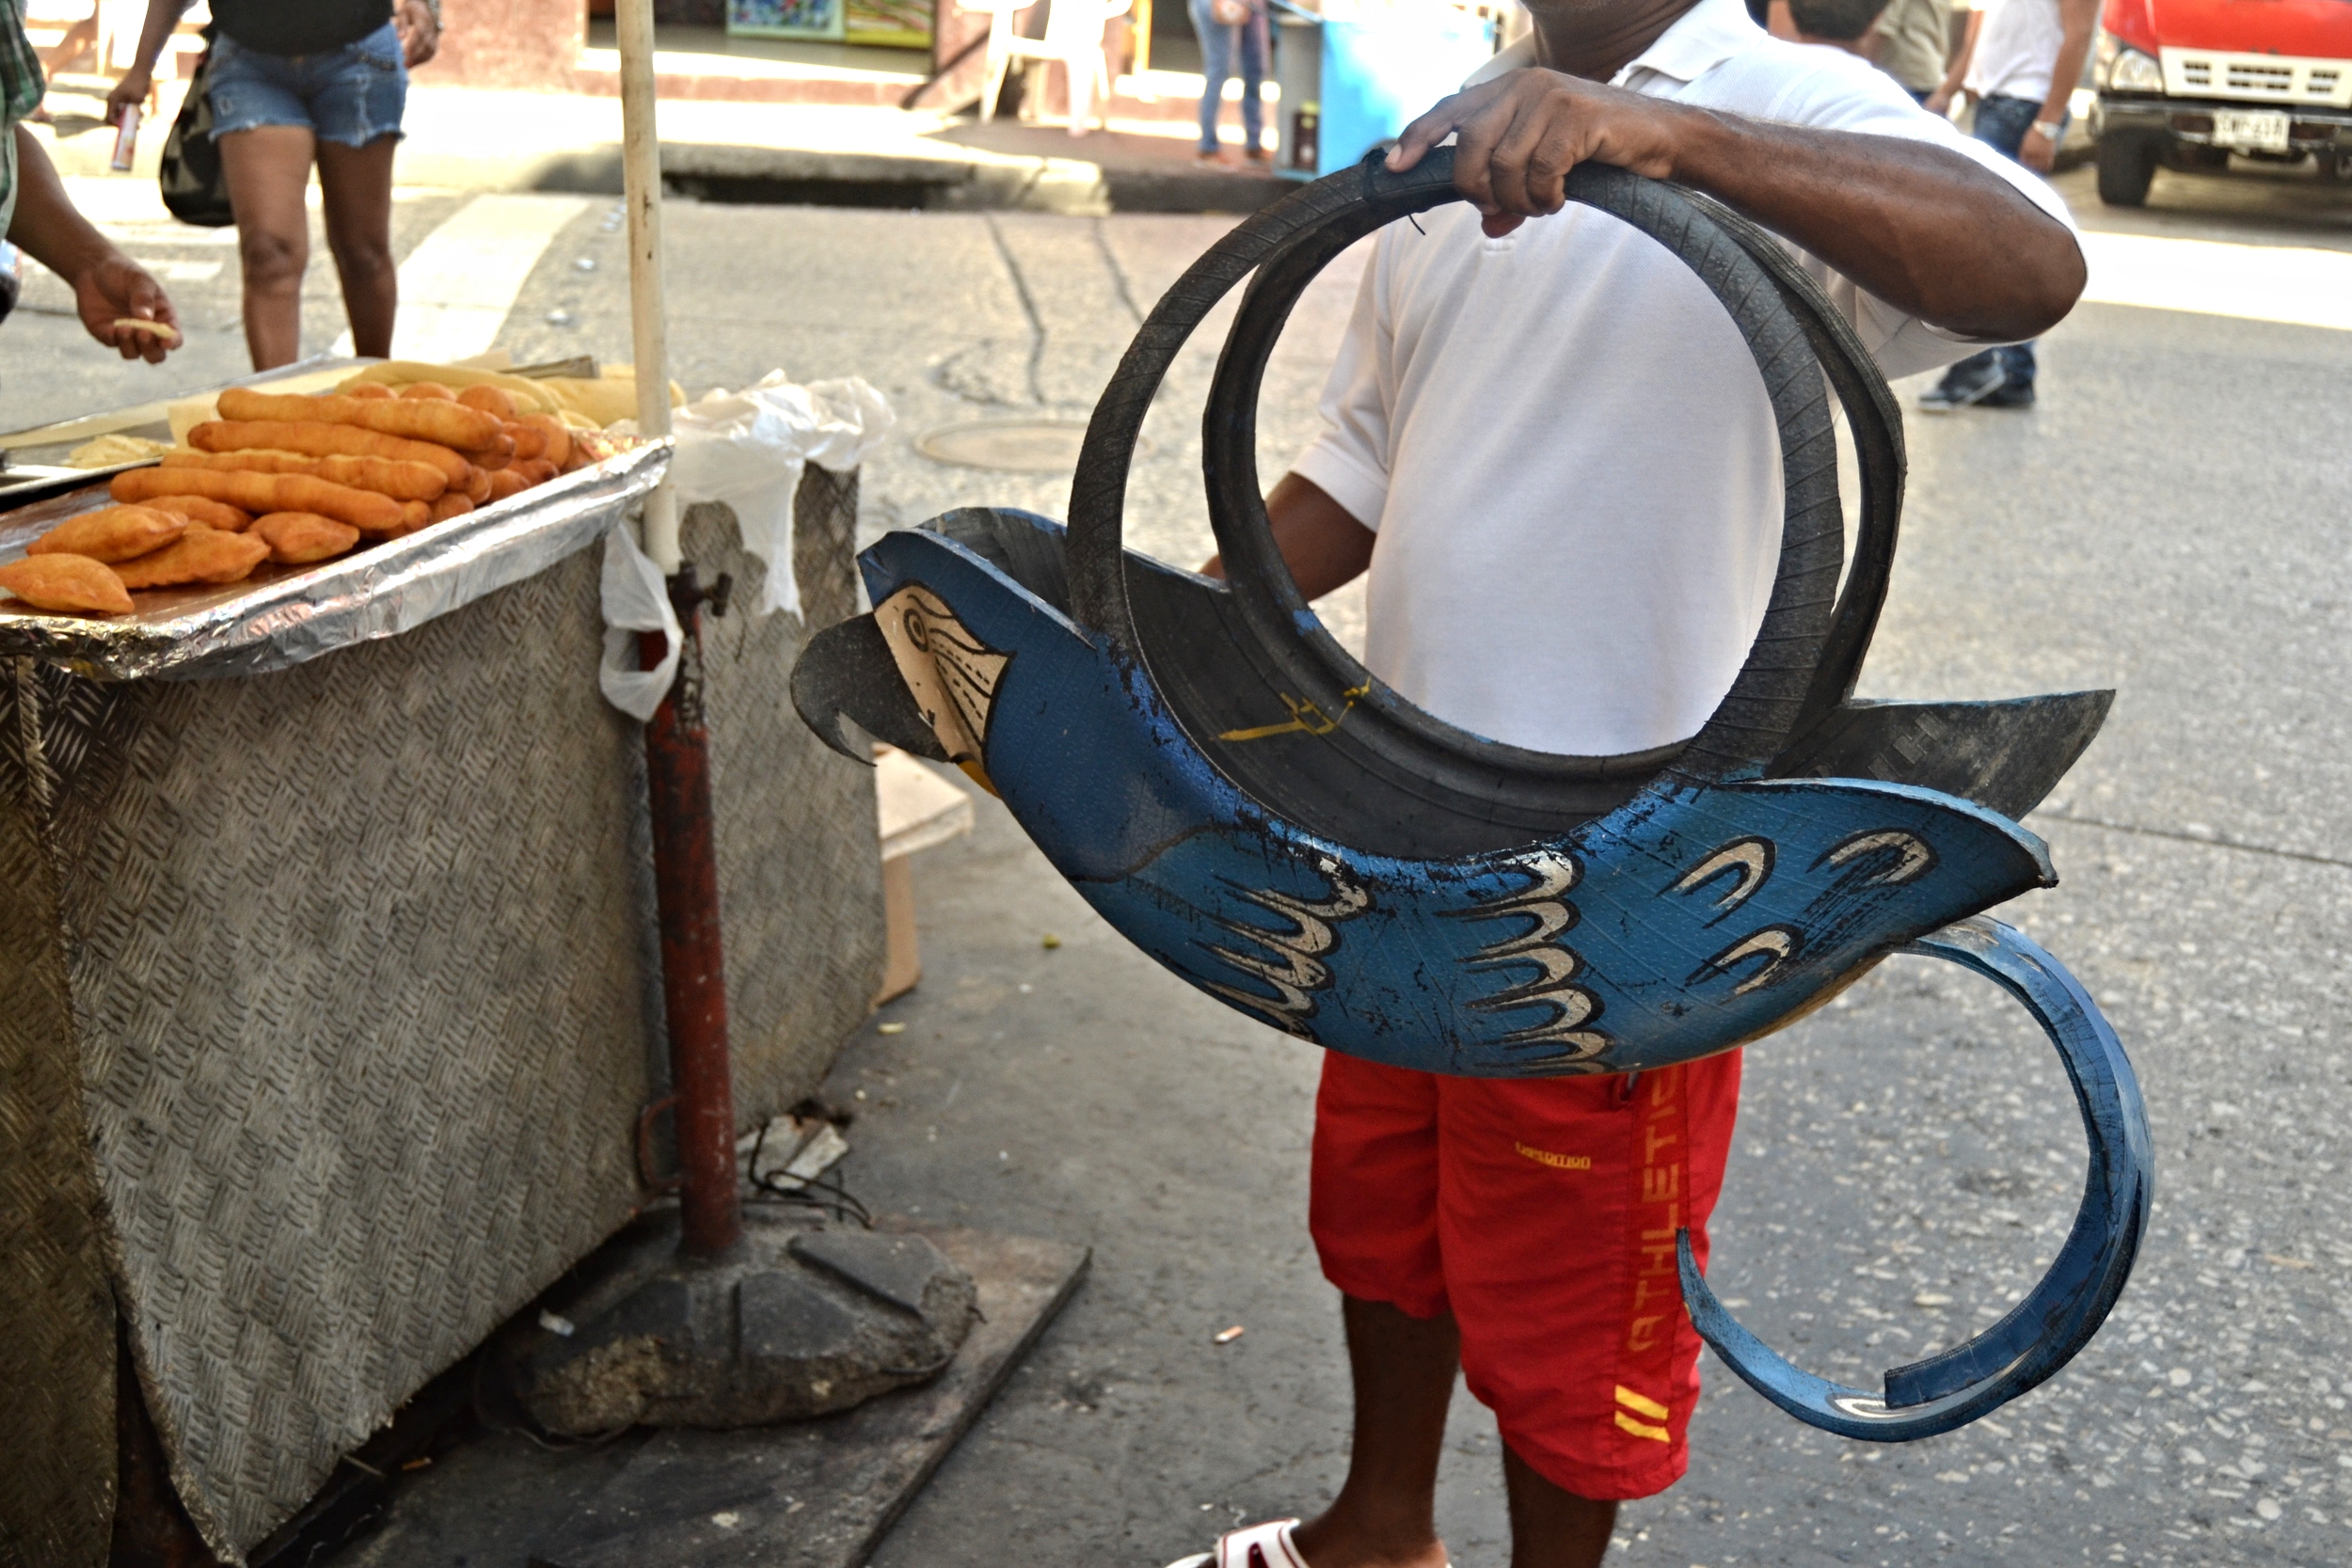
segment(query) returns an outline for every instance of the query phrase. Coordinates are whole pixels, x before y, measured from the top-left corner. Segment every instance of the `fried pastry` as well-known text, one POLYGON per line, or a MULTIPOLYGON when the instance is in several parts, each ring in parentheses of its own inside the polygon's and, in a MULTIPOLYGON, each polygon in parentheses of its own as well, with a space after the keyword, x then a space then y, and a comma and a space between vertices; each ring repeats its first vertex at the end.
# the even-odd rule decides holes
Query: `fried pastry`
POLYGON ((186 518, 154 507, 140 505, 118 505, 73 517, 31 542, 25 548, 28 558, 56 553, 81 556, 102 562, 124 562, 158 549, 176 540, 188 526, 186 518))
POLYGON ((60 553, 28 557, 0 566, 0 587, 33 608, 49 611, 122 614, 131 612, 134 607, 119 577, 108 565, 86 556, 60 553))

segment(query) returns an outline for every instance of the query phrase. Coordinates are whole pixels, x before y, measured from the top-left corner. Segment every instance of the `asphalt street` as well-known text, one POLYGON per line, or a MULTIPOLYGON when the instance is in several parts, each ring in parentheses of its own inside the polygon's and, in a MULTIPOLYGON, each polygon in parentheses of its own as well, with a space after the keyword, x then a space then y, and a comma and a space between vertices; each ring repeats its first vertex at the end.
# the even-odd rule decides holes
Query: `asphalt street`
MULTIPOLYGON (((2341 1291, 2352 1275, 2352 1220, 2334 1197, 2352 1153, 2346 965, 2352 925, 2352 332, 2305 325, 2256 291, 2195 310, 2088 303, 2043 342, 2040 407, 1912 418, 1903 549, 1863 695, 1976 698, 2112 686, 2120 694, 2105 735, 2029 825, 2047 837, 2063 882, 2003 911, 2086 980, 2138 1064, 2155 1131, 2160 1196, 2137 1274, 2105 1333, 2053 1383, 1958 1434, 1889 1449, 1823 1437, 1778 1415, 1710 1359, 1687 1481, 1624 1512, 1614 1560, 1681 1568, 1848 1563, 2337 1564, 2352 1560, 2352 1371, 2341 1291)), ((879 1568, 1002 1561, 1154 1568, 1238 1522, 1319 1509, 1343 1467, 1347 1404, 1335 1304, 1305 1233, 1305 1158, 1317 1053, 1189 991, 1104 927, 990 800, 973 836, 917 861, 926 979, 846 1049, 830 1092, 858 1113, 845 1180, 868 1206, 1091 1244, 1091 1281, 887 1540, 879 1568)), ((1821 1372, 1859 1384, 1999 1317, 2064 1235, 2080 1181, 2082 1138, 2055 1057, 1991 989, 1921 959, 1895 959, 1813 1019, 1754 1048, 1711 1278, 1755 1329, 1821 1372)), ((916 437, 973 419, 1081 419, 1148 305, 1232 220, 1139 215, 1095 219, 673 203, 668 217, 673 372, 694 393, 762 375, 863 375, 889 394, 901 423, 865 474, 868 534, 974 501, 1063 511, 1069 477, 950 467, 919 454, 916 437)), ((169 266, 191 347, 161 372, 99 358, 43 278, 0 335, 0 430, 207 384, 240 370, 234 252, 214 235, 125 221, 135 253, 169 266)), ((2082 172, 2060 181, 2087 224, 2113 234, 2290 251, 2352 252, 2352 198, 2309 182, 2163 176, 2147 213, 2099 212, 2082 172)), ((602 202, 554 230, 495 339, 520 362, 579 353, 629 358, 623 245, 602 202)), ((1177 562, 1205 555, 1197 428, 1220 321, 1170 376, 1132 482, 1130 542, 1177 562)), ((1268 481, 1314 429, 1313 400, 1361 262, 1351 253, 1300 304, 1263 392, 1261 450, 1268 481)), ((1491 1419, 1463 1394, 1441 1487, 1440 1526, 1460 1568, 1500 1566, 1507 1549, 1491 1419)), ((396 248, 407 257, 467 198, 420 190, 396 205, 396 248)), ((314 349, 341 326, 321 244, 304 320, 314 349)), ((1360 600, 1343 593, 1323 608, 1343 637, 1360 632, 1360 600)))

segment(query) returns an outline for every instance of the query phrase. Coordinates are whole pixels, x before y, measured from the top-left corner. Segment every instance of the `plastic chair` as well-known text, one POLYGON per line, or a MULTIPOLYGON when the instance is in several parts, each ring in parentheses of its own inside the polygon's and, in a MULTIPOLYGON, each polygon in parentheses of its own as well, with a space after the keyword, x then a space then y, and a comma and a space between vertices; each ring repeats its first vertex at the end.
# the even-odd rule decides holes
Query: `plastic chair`
POLYGON ((960 9, 991 13, 986 72, 980 102, 981 122, 992 120, 1007 71, 1016 59, 1033 68, 1058 60, 1066 65, 1071 89, 1070 135, 1085 135, 1089 119, 1106 129, 1111 82, 1103 39, 1106 21, 1130 9, 1134 0, 1051 0, 1043 39, 1019 37, 1013 30, 1013 14, 1035 0, 996 0, 989 4, 960 4, 960 9), (1098 93, 1103 112, 1091 113, 1098 93))

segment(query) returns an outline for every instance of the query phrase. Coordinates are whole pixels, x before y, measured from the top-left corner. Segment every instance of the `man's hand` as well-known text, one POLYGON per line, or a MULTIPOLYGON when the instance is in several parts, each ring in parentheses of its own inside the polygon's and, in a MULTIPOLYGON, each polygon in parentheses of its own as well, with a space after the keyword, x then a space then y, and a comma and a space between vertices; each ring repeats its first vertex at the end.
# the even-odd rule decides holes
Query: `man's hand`
POLYGON ((2046 174, 2053 171, 2057 150, 2057 143, 2030 126, 2020 142, 2018 161, 2030 169, 2046 174))
POLYGON ((118 350, 125 360, 141 359, 159 365, 182 341, 174 307, 152 277, 117 250, 96 257, 78 276, 71 277, 80 319, 94 340, 118 350), (168 330, 159 332, 117 325, 127 320, 152 321, 168 330))
POLYGON ((1693 112, 1657 99, 1536 68, 1518 71, 1450 96, 1407 126, 1387 158, 1388 168, 1401 174, 1449 135, 1459 134, 1454 166, 1455 185, 1482 214, 1486 235, 1501 238, 1530 217, 1555 214, 1565 203, 1564 182, 1575 165, 1591 159, 1656 179, 1674 179, 1678 123, 1693 112))
POLYGON ((405 63, 411 70, 432 59, 437 53, 440 35, 440 24, 424 0, 402 0, 394 18, 397 32, 403 47, 405 63))
POLYGON ((79 318, 92 337, 129 358, 159 364, 181 341, 175 310, 158 284, 75 210, 42 145, 22 125, 0 133, 17 138, 19 198, 6 237, 66 281, 74 293, 79 318), (169 330, 156 331, 116 325, 124 321, 151 321, 169 330))
POLYGON ((2066 229, 2003 179, 1955 150, 1915 138, 1794 126, 1679 105, 1538 68, 1521 70, 1454 95, 1409 125, 1387 162, 1392 171, 1407 170, 1450 133, 1459 133, 1454 166, 1455 186, 1483 213, 1485 232, 1499 238, 1525 220, 1559 211, 1567 171, 1586 159, 1681 183, 1724 201, 1898 309, 1965 338, 1986 342, 2019 341, 2041 335, 2068 313, 2087 280, 2080 247, 2066 229))

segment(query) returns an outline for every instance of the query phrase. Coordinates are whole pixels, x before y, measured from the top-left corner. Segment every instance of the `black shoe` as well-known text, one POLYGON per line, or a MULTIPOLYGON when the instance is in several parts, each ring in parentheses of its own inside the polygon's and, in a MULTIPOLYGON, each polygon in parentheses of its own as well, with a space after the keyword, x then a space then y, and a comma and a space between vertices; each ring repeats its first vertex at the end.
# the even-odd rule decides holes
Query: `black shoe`
POLYGON ((2036 396, 2032 382, 2008 383, 1980 400, 1979 405, 1987 408, 2030 408, 2035 405, 2036 396))
MULTIPOLYGON (((1917 405, 1926 412, 1946 412, 1980 404, 2001 392, 2008 385, 2006 374, 1996 361, 1979 366, 1955 365, 1938 385, 1920 396, 1917 405)), ((2031 393, 2029 386, 2026 390, 2026 397, 2030 403, 2031 393)))

